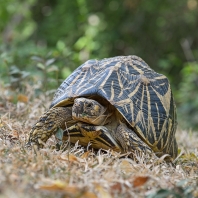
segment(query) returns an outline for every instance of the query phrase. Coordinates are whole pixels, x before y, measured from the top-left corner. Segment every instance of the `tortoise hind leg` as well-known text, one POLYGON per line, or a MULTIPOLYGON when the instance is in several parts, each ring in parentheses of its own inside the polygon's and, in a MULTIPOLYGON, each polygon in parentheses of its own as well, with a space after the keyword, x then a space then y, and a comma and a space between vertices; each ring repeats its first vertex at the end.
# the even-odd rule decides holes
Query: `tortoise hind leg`
POLYGON ((31 145, 31 143, 36 145, 40 148, 42 148, 44 144, 58 129, 59 128, 64 128, 65 122, 73 120, 72 119, 72 108, 70 107, 55 107, 50 109, 42 115, 36 123, 32 128, 29 135, 29 139, 27 145, 31 145))
POLYGON ((126 124, 122 123, 121 122, 117 129, 115 133, 115 137, 116 139, 122 147, 125 153, 126 152, 132 152, 132 155, 136 151, 147 153, 152 153, 152 151, 150 147, 139 138, 135 132, 127 127, 126 124))
POLYGON ((172 159, 175 159, 177 157, 178 153, 178 147, 175 136, 174 138, 170 139, 167 145, 164 147, 162 152, 165 154, 169 154, 172 159))

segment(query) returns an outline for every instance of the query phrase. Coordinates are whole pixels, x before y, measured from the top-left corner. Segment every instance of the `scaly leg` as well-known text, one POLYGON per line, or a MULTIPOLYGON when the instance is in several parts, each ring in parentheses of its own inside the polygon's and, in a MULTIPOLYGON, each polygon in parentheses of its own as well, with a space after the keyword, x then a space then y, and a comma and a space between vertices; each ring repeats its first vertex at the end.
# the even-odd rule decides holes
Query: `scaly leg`
POLYGON ((29 135, 29 139, 27 145, 31 145, 31 143, 36 145, 40 148, 42 148, 45 142, 54 134, 55 134, 59 127, 60 128, 64 128, 65 130, 65 122, 72 122, 72 107, 55 107, 48 110, 48 111, 44 113, 32 128, 29 135))
POLYGON ((115 133, 115 137, 117 141, 122 147, 125 153, 126 152, 132 152, 132 154, 136 151, 147 153, 151 153, 152 151, 150 147, 139 138, 135 132, 127 127, 126 124, 122 123, 121 122, 117 129, 115 133))

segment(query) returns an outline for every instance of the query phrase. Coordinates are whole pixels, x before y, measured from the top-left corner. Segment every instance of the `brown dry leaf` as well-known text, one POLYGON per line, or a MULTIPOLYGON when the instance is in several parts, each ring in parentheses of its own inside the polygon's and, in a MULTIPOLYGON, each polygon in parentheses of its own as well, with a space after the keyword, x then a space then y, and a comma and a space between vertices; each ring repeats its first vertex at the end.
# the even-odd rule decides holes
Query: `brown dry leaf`
POLYGON ((87 159, 89 155, 90 151, 88 151, 84 153, 83 154, 81 157, 83 159, 87 159))
POLYGON ((115 192, 115 191, 120 193, 122 189, 121 183, 117 182, 111 186, 111 192, 115 192))
POLYGON ((10 95, 9 97, 8 95, 6 99, 10 102, 13 102, 14 100, 14 96, 10 95))
POLYGON ((139 177, 135 177, 135 179, 133 181, 133 187, 139 187, 143 185, 148 181, 149 177, 147 176, 137 176, 139 177))
POLYGON ((120 164, 120 169, 126 174, 132 173, 134 169, 133 168, 129 161, 127 160, 122 160, 122 162, 120 164))
POLYGON ((66 185, 67 184, 61 181, 57 181, 59 180, 55 181, 53 184, 47 185, 43 185, 39 186, 39 189, 48 190, 53 191, 57 191, 64 190, 64 189, 66 185))
POLYGON ((17 96, 17 100, 21 102, 26 103, 28 102, 28 97, 26 95, 20 94, 17 96))
POLYGON ((13 130, 12 133, 13 138, 19 139, 19 134, 17 130, 13 130))
POLYGON ((100 196, 98 197, 105 198, 112 198, 111 194, 104 189, 103 187, 98 184, 96 184, 96 190, 99 192, 100 196))
POLYGON ((64 182, 58 180, 53 183, 54 184, 48 185, 41 185, 39 188, 39 189, 51 191, 59 191, 63 192, 68 195, 72 195, 72 197, 75 196, 73 197, 88 198, 97 198, 97 196, 93 193, 88 191, 84 188, 80 188, 76 186, 69 186, 64 182))
POLYGON ((81 161, 80 160, 80 158, 77 158, 75 155, 71 154, 68 154, 64 155, 60 155, 59 158, 60 159, 64 161, 77 162, 81 161))
POLYGON ((117 194, 121 193, 129 189, 129 186, 124 183, 118 182, 114 183, 114 184, 110 186, 111 193, 113 196, 117 194))
POLYGON ((97 198, 97 197, 94 193, 87 191, 86 191, 77 197, 82 198, 97 198))

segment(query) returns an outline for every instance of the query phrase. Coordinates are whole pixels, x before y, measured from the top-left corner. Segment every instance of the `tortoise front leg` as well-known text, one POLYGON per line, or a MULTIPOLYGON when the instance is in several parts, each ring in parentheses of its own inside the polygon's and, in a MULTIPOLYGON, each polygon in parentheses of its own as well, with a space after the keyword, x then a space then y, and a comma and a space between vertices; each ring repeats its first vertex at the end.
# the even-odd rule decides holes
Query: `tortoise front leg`
POLYGON ((54 134, 55 134, 59 127, 60 128, 64 128, 65 130, 65 122, 72 122, 72 107, 55 107, 50 109, 42 115, 36 123, 32 128, 29 135, 29 139, 27 145, 31 145, 32 144, 36 145, 40 148, 44 147, 43 146, 50 137, 54 134))

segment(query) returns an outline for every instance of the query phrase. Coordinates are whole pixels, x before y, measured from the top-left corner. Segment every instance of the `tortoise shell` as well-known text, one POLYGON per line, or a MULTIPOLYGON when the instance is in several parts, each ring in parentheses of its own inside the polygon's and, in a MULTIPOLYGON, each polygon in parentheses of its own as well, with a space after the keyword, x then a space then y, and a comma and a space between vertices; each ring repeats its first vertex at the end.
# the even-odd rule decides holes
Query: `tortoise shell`
POLYGON ((138 136, 156 152, 162 149, 168 145, 175 145, 175 133, 177 124, 176 117, 176 109, 169 81, 168 81, 167 77, 154 71, 140 58, 136 56, 117 56, 119 57, 108 58, 101 60, 89 60, 77 68, 59 87, 54 96, 51 107, 58 106, 66 106, 73 103, 74 98, 79 97, 85 97, 95 95, 105 98, 108 101, 117 109, 131 126, 138 136))

